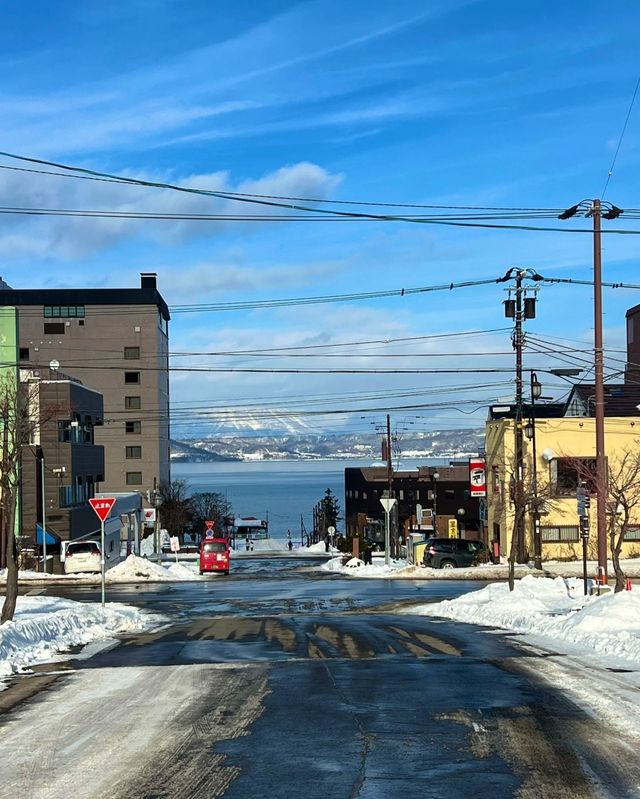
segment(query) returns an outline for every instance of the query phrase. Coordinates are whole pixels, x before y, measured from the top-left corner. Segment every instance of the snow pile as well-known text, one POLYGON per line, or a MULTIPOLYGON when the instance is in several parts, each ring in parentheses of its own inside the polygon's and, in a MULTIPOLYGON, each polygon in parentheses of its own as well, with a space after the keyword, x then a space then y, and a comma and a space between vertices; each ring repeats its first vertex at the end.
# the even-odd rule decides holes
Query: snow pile
POLYGON ((187 563, 177 563, 173 563, 165 569, 171 579, 181 581, 197 580, 206 579, 199 574, 199 562, 187 563))
POLYGON ((136 582, 145 581, 151 582, 197 580, 201 577, 186 566, 175 563, 167 568, 151 560, 131 554, 126 559, 107 571, 106 576, 106 583, 136 582))
POLYGON ((14 620, 0 626, 0 678, 27 669, 31 665, 52 659, 58 652, 99 639, 109 638, 122 632, 139 632, 161 621, 160 617, 145 613, 136 608, 124 604, 110 603, 103 609, 98 603, 83 603, 56 597, 18 597, 14 620))
POLYGON ((640 591, 630 591, 585 597, 581 580, 558 578, 539 578, 527 576, 515 584, 514 591, 510 592, 506 583, 492 584, 481 590, 468 593, 455 599, 419 606, 409 612, 428 616, 443 617, 463 622, 506 629, 530 635, 541 636, 591 650, 604 655, 611 655, 640 663, 640 591))
POLYGON ((391 561, 389 566, 386 566, 383 558, 375 558, 373 565, 365 565, 361 559, 357 558, 350 558, 344 565, 342 562, 342 556, 331 559, 320 566, 318 570, 350 575, 364 578, 387 577, 391 577, 408 568, 414 568, 408 566, 407 562, 402 560, 396 561, 391 561))

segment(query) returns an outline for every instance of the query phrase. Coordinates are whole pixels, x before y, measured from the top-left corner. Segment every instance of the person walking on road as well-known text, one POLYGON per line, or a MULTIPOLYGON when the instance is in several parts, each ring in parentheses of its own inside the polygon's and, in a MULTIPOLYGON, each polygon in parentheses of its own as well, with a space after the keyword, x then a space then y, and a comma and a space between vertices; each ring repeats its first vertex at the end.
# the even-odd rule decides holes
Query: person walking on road
POLYGON ((290 530, 288 530, 287 533, 287 538, 288 538, 287 542, 287 546, 289 551, 292 551, 293 547, 293 544, 290 530))

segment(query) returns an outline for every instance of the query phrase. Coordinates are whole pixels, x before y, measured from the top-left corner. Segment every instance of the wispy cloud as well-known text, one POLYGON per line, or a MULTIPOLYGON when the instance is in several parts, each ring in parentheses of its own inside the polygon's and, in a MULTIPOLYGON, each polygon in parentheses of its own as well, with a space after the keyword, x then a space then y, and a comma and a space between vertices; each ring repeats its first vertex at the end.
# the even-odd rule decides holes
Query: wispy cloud
MULTIPOLYGON (((149 221, 106 218, 93 219, 66 217, 17 217, 0 215, 0 253, 6 260, 31 254, 54 259, 79 259, 112 247, 128 239, 144 239, 176 244, 197 238, 218 235, 229 229, 226 222, 149 221)), ((21 173, 4 173, 0 189, 0 205, 16 207, 89 209, 134 212, 139 211, 178 214, 208 214, 238 212, 238 204, 231 201, 168 190, 154 190, 118 184, 25 175, 21 173)), ((164 173, 140 173, 128 172, 128 176, 147 180, 177 182, 187 187, 195 187, 213 191, 311 196, 321 199, 330 197, 342 179, 314 164, 306 162, 286 166, 255 179, 249 179, 234 184, 226 172, 186 176, 164 173)), ((239 210, 258 213, 260 209, 250 207, 239 210)))

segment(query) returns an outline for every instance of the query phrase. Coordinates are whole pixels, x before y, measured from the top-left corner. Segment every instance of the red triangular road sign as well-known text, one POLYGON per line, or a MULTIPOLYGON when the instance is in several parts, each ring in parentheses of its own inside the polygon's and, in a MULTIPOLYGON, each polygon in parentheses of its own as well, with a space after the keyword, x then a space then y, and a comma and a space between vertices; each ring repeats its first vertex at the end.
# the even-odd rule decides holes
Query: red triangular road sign
POLYGON ((109 515, 112 508, 116 501, 115 497, 104 497, 102 498, 93 498, 89 499, 89 502, 94 511, 103 523, 109 515))

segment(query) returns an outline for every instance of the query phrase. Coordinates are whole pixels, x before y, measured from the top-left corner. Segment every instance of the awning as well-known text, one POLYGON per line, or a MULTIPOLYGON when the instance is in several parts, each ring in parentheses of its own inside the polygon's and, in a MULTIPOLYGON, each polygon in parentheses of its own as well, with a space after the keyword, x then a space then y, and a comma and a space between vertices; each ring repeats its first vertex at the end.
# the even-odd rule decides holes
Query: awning
MULTIPOLYGON (((54 546, 59 544, 61 539, 56 534, 46 530, 46 544, 49 545, 54 546)), ((36 522, 36 544, 43 545, 42 525, 36 522)))

